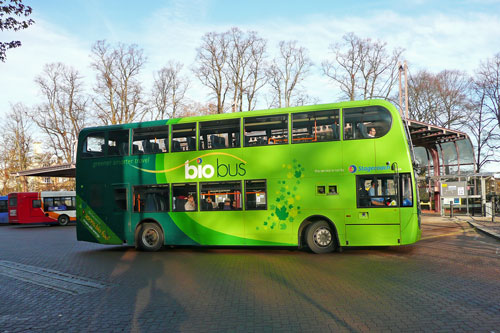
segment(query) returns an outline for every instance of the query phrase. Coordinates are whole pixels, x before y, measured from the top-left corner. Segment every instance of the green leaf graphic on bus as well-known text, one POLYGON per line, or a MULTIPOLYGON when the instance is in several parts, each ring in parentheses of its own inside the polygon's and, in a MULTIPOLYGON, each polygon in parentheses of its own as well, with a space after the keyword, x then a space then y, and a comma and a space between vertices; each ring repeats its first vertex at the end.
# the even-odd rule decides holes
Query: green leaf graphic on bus
MULTIPOLYGON (((277 181, 281 188, 276 192, 277 196, 274 203, 270 205, 272 213, 267 218, 267 219, 263 224, 264 231, 268 229, 275 230, 276 226, 279 226, 279 230, 286 230, 289 224, 293 223, 297 215, 301 213, 300 208, 297 204, 301 200, 301 196, 295 193, 301 181, 300 179, 304 177, 305 168, 294 159, 292 164, 283 164, 281 168, 289 170, 287 180, 283 180, 277 181)), ((259 226, 255 228, 259 231, 259 226)))

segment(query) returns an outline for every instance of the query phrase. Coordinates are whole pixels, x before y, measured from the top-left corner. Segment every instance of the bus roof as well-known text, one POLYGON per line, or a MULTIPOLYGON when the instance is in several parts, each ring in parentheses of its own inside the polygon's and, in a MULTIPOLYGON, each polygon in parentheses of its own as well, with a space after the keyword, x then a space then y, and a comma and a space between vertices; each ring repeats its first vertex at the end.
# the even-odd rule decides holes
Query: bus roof
POLYGON ((328 109, 339 109, 345 107, 363 107, 373 105, 381 105, 386 107, 391 113, 395 112, 398 116, 399 114, 391 103, 382 99, 370 99, 372 100, 349 101, 333 103, 312 105, 282 108, 259 110, 216 114, 178 118, 130 123, 83 128, 80 135, 90 131, 91 132, 102 130, 124 129, 142 127, 158 126, 166 124, 187 123, 216 120, 232 119, 250 116, 263 116, 284 113, 292 113, 308 111, 316 111, 328 109))
POLYGON ((42 197, 58 197, 71 196, 75 196, 77 192, 73 191, 42 191, 41 194, 42 197))

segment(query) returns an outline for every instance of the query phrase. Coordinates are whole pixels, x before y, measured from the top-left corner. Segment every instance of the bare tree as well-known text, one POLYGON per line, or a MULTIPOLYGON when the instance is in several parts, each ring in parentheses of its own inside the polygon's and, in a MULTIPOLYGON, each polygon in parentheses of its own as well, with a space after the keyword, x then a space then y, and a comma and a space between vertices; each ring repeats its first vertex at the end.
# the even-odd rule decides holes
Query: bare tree
POLYGON ((496 117, 497 123, 500 129, 500 53, 497 53, 494 57, 483 62, 480 65, 477 75, 478 80, 483 83, 483 87, 485 98, 485 105, 488 110, 496 117))
MULTIPOLYGON (((27 28, 35 22, 31 19, 25 20, 19 20, 15 17, 26 17, 32 14, 32 9, 30 6, 26 6, 22 4, 22 0, 8 0, 9 3, 7 5, 7 1, 0 1, 0 31, 9 30, 18 31, 27 28)), ((9 49, 18 47, 22 46, 20 41, 11 41, 9 42, 0 42, 0 61, 5 62, 6 58, 6 51, 9 49)))
POLYGON ((225 104, 226 96, 229 90, 228 63, 229 49, 230 40, 227 32, 223 33, 209 32, 202 37, 202 45, 197 49, 196 66, 193 70, 194 74, 200 81, 204 85, 210 89, 210 93, 216 102, 217 109, 217 113, 223 113, 225 109, 225 104))
POLYGON ((178 113, 179 117, 189 117, 206 115, 217 114, 217 105, 210 103, 205 104, 197 102, 190 102, 184 104, 179 108, 178 113))
POLYGON ((471 139, 475 150, 476 165, 477 167, 476 172, 480 172, 481 168, 486 164, 492 162, 497 162, 499 157, 494 154, 500 147, 500 135, 496 133, 497 127, 495 116, 491 113, 486 104, 487 102, 486 90, 485 86, 487 82, 475 80, 471 87, 471 102, 468 106, 469 112, 467 112, 467 116, 464 120, 463 124, 471 139))
POLYGON ((409 110, 409 118, 431 124, 438 124, 438 117, 440 113, 440 104, 437 86, 437 79, 435 75, 424 70, 420 70, 414 75, 409 76, 408 92, 409 110))
POLYGON ((45 66, 43 73, 35 78, 35 80, 45 101, 28 112, 29 117, 47 136, 49 145, 53 153, 61 160, 66 163, 72 162, 75 155, 75 145, 79 132, 86 125, 87 115, 87 99, 84 94, 83 79, 78 71, 61 63, 52 63, 45 66))
POLYGON ((466 106, 468 102, 468 93, 471 82, 471 80, 469 76, 463 72, 455 70, 444 70, 437 74, 436 79, 438 96, 441 110, 440 115, 438 118, 438 125, 447 128, 455 128, 460 126, 467 113, 466 106))
POLYGON ((264 85, 266 81, 266 77, 263 71, 263 64, 266 53, 266 41, 258 36, 256 32, 250 31, 245 34, 239 29, 234 27, 227 32, 229 40, 228 55, 228 71, 227 75, 231 80, 231 84, 230 88, 233 94, 232 107, 233 111, 242 111, 244 108, 243 101, 246 100, 247 104, 246 110, 252 110, 255 106, 257 93, 264 85))
POLYGON ((27 107, 20 103, 11 106, 10 112, 5 116, 2 128, 2 140, 3 144, 0 148, 0 165, 2 166, 1 181, 3 186, 1 191, 5 194, 11 192, 28 190, 28 180, 23 176, 20 182, 12 178, 11 173, 28 169, 31 164, 30 157, 33 141, 30 123, 26 117, 27 107))
POLYGON ((465 73, 454 70, 445 70, 437 74, 433 74, 426 71, 420 71, 414 75, 410 75, 408 91, 409 99, 410 118, 447 128, 459 128, 463 124, 463 120, 467 117, 469 100, 468 97, 471 80, 465 73))
POLYGON ((232 111, 254 110, 259 90, 266 84, 266 76, 263 68, 266 54, 266 41, 258 36, 255 31, 244 32, 234 27, 228 31, 221 33, 211 32, 204 35, 202 39, 202 45, 197 49, 196 66, 193 71, 203 85, 210 89, 212 97, 216 102, 218 114, 227 110, 226 99, 232 95, 231 106, 232 111))
POLYGON ((154 108, 152 112, 153 119, 164 119, 168 117, 175 117, 178 110, 182 105, 185 98, 185 94, 190 84, 188 79, 180 75, 183 65, 172 61, 155 73, 152 91, 152 97, 154 108))
POLYGON ((147 110, 143 99, 141 82, 139 80, 140 73, 144 66, 146 59, 143 54, 143 50, 138 48, 136 44, 127 45, 120 43, 114 48, 113 48, 103 40, 96 42, 92 47, 91 53, 92 60, 91 67, 96 70, 97 74, 96 78, 97 82, 94 88, 95 96, 93 99, 94 104, 97 108, 96 113, 97 118, 104 124, 116 124, 127 123, 137 120, 141 120, 147 110))
POLYGON ((369 38, 365 39, 360 38, 353 33, 349 33, 343 36, 343 42, 331 44, 329 48, 334 57, 334 60, 325 60, 322 64, 323 73, 339 86, 343 94, 350 100, 360 99, 383 98, 388 99, 397 81, 398 75, 398 64, 404 50, 399 48, 389 51, 387 48, 387 43, 379 41, 373 41, 369 38))
POLYGON ((267 70, 268 81, 271 87, 272 93, 272 101, 271 105, 277 107, 287 107, 299 104, 294 98, 298 95, 300 84, 306 77, 312 65, 311 61, 308 57, 306 48, 297 46, 297 41, 281 41, 279 44, 279 55, 275 57, 267 70))

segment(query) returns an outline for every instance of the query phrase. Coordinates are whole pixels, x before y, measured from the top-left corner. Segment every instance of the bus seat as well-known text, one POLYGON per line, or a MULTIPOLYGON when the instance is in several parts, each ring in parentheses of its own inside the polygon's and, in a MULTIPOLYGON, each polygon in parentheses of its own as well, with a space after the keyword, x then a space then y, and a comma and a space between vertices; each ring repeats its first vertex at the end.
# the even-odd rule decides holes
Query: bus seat
POLYGON ((219 210, 223 210, 224 208, 224 202, 219 202, 218 204, 218 208, 219 210))
POLYGON ((147 140, 143 140, 142 143, 144 153, 151 153, 151 148, 150 141, 146 139, 147 140))
POLYGON ((121 156, 125 156, 128 155, 128 143, 124 142, 120 142, 118 146, 119 153, 121 156))
POLYGON ((332 128, 333 136, 334 139, 339 139, 339 125, 337 123, 333 123, 335 124, 332 124, 332 128))
POLYGON ((153 193, 149 193, 146 195, 145 206, 145 211, 158 211, 157 206, 155 195, 153 193))
POLYGON ((213 149, 218 148, 218 141, 216 136, 214 135, 210 135, 211 147, 213 149))
POLYGON ((187 201, 186 199, 182 199, 177 197, 176 199, 175 197, 175 211, 185 211, 185 204, 187 201))
POLYGON ((152 152, 157 153, 161 153, 161 151, 159 147, 159 144, 155 142, 153 143, 152 144, 152 152))
POLYGON ((367 129, 364 123, 358 123, 357 125, 359 132, 360 136, 358 137, 363 138, 370 138, 368 134, 367 129))
POLYGON ((172 143, 172 151, 174 152, 178 152, 182 151, 180 144, 180 142, 173 140, 172 143))
POLYGON ((191 151, 196 150, 196 143, 194 138, 192 137, 188 137, 187 140, 188 145, 188 149, 191 151))
POLYGON ((139 150, 139 146, 135 144, 133 144, 133 154, 141 154, 144 152, 141 150, 139 150))
POLYGON ((222 137, 217 137, 218 141, 218 144, 219 148, 226 148, 226 143, 224 138, 222 137))
POLYGON ((213 208, 213 207, 212 203, 208 203, 205 198, 202 202, 202 209, 205 210, 211 211, 213 208))
POLYGON ((119 155, 118 147, 116 146, 108 146, 108 155, 113 156, 119 155))
POLYGON ((233 147, 240 147, 240 135, 238 132, 236 135, 236 138, 235 138, 233 147))

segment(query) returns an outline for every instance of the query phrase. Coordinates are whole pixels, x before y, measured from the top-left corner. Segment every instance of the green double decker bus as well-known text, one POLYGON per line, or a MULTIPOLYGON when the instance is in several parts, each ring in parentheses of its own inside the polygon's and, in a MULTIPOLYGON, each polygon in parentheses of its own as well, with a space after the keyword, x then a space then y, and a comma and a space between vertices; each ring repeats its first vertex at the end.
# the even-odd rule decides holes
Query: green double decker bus
POLYGON ((233 246, 290 246, 307 247, 315 253, 325 253, 348 246, 386 246, 412 244, 421 238, 420 218, 412 159, 412 149, 404 123, 395 107, 385 100, 370 100, 184 118, 87 128, 79 134, 76 168, 77 220, 77 240, 107 244, 129 244, 146 251, 157 251, 164 245, 233 246))

